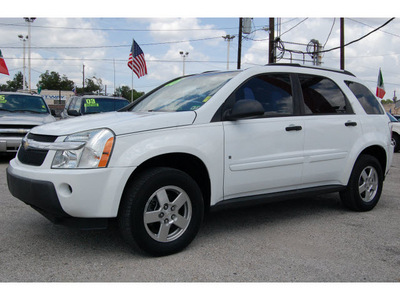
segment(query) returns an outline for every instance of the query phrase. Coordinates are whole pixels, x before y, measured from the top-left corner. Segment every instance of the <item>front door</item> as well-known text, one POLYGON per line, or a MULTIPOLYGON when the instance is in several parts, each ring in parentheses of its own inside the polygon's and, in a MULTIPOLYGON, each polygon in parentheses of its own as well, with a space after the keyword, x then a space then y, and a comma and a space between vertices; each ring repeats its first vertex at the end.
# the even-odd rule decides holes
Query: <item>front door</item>
POLYGON ((302 117, 295 114, 290 76, 286 74, 264 74, 252 78, 246 82, 233 93, 230 98, 234 98, 233 102, 241 100, 257 100, 263 105, 265 113, 262 117, 223 122, 225 143, 224 197, 228 199, 281 191, 292 189, 301 184, 302 173, 304 158, 303 154, 304 132, 304 122, 302 117))

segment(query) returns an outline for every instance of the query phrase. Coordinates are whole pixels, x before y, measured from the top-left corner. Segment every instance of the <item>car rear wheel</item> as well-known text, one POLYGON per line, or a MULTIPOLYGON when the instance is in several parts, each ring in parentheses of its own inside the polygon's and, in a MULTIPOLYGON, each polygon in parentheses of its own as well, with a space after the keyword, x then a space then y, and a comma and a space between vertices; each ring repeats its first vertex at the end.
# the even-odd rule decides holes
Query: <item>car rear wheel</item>
POLYGON ((202 194, 196 182, 189 176, 185 173, 179 170, 168 168, 154 168, 141 173, 127 188, 123 196, 119 214, 119 223, 122 235, 130 244, 136 244, 139 248, 152 255, 157 256, 169 255, 180 251, 190 244, 196 235, 202 223, 204 209, 203 204, 202 194))
POLYGON ((340 193, 341 199, 344 205, 355 211, 368 211, 374 208, 380 199, 383 183, 383 174, 381 166, 379 162, 375 157, 368 155, 361 155, 356 162, 349 180, 346 190, 340 193))

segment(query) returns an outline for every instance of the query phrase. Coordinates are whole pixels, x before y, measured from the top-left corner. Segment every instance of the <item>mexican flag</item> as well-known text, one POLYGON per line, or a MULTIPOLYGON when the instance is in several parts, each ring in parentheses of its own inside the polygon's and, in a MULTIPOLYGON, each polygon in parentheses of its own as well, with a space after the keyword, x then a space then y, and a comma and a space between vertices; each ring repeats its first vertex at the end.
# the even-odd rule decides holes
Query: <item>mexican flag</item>
POLYGON ((0 51, 0 73, 4 74, 9 75, 8 69, 5 63, 4 59, 2 55, 1 50, 0 51))
POLYGON ((379 71, 377 84, 376 95, 378 97, 382 99, 383 99, 384 96, 386 92, 385 91, 381 69, 379 71))

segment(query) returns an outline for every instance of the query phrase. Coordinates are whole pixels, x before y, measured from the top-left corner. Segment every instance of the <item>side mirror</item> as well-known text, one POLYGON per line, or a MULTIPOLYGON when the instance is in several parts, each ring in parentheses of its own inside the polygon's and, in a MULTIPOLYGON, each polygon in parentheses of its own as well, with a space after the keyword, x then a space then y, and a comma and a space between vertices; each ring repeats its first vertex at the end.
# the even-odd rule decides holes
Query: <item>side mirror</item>
POLYGON ((56 113, 54 109, 49 110, 51 111, 51 115, 55 117, 56 117, 56 113))
POLYGON ((262 105, 258 101, 254 100, 238 100, 234 105, 232 109, 227 111, 224 116, 224 119, 227 120, 232 121, 240 119, 253 117, 262 116, 264 113, 264 109, 262 105))
POLYGON ((67 111, 68 115, 75 116, 80 116, 80 113, 78 111, 74 110, 69 110, 67 111))

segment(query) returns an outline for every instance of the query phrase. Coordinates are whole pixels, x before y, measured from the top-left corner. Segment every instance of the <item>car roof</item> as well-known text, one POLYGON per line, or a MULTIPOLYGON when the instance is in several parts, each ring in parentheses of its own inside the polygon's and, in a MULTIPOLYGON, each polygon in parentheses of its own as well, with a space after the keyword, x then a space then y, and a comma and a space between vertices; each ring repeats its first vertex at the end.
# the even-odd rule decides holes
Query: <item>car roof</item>
POLYGON ((118 100, 124 100, 128 101, 128 100, 122 97, 116 97, 100 95, 82 95, 84 96, 79 96, 77 97, 88 98, 102 98, 118 100))
POLYGON ((0 91, 0 94, 7 95, 5 94, 14 95, 18 95, 31 96, 43 98, 41 95, 35 94, 26 93, 20 92, 14 92, 4 91, 0 91))

